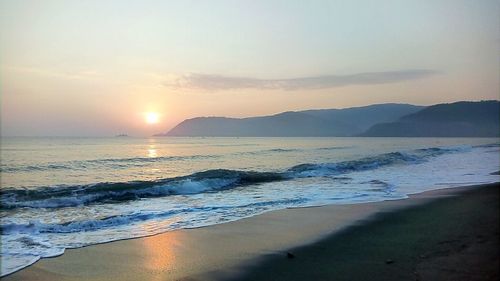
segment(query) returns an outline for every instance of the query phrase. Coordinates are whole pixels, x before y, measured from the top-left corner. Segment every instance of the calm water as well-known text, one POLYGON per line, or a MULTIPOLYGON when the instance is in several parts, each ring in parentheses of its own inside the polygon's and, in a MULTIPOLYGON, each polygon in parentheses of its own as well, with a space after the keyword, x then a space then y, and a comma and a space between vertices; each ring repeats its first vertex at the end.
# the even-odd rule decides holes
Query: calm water
POLYGON ((500 169, 499 139, 413 138, 145 138, 3 138, 1 145, 1 276, 31 264, 40 258, 60 255, 65 249, 103 242, 153 234, 175 229, 196 227, 230 221, 277 209, 328 204, 356 203, 404 198, 409 194, 431 189, 497 181, 500 177, 489 174, 500 169))

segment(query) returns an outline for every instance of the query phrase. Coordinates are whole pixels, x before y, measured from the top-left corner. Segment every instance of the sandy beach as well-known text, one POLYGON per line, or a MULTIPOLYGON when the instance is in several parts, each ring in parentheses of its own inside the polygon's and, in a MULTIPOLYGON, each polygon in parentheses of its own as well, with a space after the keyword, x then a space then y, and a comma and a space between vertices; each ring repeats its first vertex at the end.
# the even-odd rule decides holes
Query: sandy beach
POLYGON ((250 280, 329 280, 365 280, 369 275, 371 280, 498 280, 498 184, 436 190, 413 195, 409 199, 350 205, 332 205, 316 207, 279 210, 233 222, 200 228, 174 231, 148 237, 114 242, 67 250, 62 256, 43 259, 28 267, 1 279, 6 281, 15 280, 219 280, 223 279, 250 280))
POLYGON ((500 280, 500 207, 500 65, 498 61, 500 0, 313 1, 51 0, 0 0, 0 211, 0 281, 305 281, 500 280))

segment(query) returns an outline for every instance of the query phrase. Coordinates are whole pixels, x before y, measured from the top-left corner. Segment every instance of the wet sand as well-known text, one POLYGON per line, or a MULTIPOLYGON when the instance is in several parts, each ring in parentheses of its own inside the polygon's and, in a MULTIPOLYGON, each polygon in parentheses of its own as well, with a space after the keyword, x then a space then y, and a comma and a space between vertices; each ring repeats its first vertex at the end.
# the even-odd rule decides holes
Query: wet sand
POLYGON ((362 225, 354 226, 313 244, 289 250, 292 255, 287 258, 275 255, 262 259, 259 264, 247 267, 239 277, 231 280, 385 280, 452 280, 456 281, 485 280, 499 280, 499 199, 499 184, 473 190, 451 198, 443 199, 397 212, 379 214, 372 221, 362 225))
POLYGON ((409 199, 350 205, 332 205, 317 207, 280 210, 233 222, 200 228, 174 231, 149 237, 119 241, 76 249, 68 249, 63 256, 43 259, 31 266, 1 279, 3 280, 219 280, 223 279, 264 280, 365 280, 368 275, 372 281, 376 275, 381 280, 465 280, 497 280, 486 278, 489 273, 498 276, 498 272, 487 268, 498 265, 498 184, 437 190, 414 195, 409 199), (477 269, 467 277, 475 276, 482 272, 481 279, 468 279, 446 278, 450 276, 460 277, 464 262, 477 269), (287 258, 287 252, 291 252, 295 258, 287 258))

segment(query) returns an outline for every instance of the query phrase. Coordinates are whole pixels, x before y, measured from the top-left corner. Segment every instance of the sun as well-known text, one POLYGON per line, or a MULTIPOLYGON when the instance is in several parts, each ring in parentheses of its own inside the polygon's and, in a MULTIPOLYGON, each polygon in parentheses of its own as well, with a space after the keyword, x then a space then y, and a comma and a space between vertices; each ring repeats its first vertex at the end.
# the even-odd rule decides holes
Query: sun
POLYGON ((155 124, 159 122, 159 114, 155 112, 147 112, 145 115, 145 120, 147 124, 155 124))

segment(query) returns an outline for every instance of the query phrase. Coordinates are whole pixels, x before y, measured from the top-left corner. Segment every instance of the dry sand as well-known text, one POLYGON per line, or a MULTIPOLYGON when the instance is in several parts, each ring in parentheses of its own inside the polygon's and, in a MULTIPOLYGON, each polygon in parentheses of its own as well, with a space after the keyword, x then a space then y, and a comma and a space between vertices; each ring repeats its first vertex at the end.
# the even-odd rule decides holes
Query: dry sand
MULTIPOLYGON (((426 192, 412 196, 409 199, 350 205, 331 205, 319 207, 290 209, 275 211, 229 223, 193 229, 173 231, 149 237, 119 241, 76 249, 68 249, 63 256, 43 259, 31 266, 3 278, 4 281, 19 280, 178 280, 215 280, 240 277, 242 272, 250 276, 269 260, 282 258, 287 261, 286 252, 292 248, 331 238, 352 226, 366 225, 377 219, 377 214, 386 213, 422 205, 443 198, 455 197, 465 191, 478 189, 478 187, 464 187, 426 192)), ((298 267, 302 254, 293 260, 298 267)), ((426 264, 422 263, 420 268, 426 268, 426 264)))

